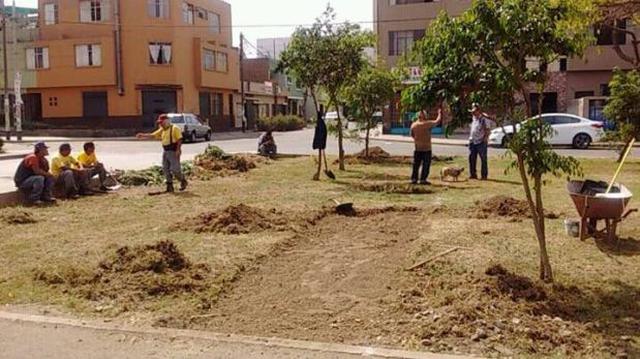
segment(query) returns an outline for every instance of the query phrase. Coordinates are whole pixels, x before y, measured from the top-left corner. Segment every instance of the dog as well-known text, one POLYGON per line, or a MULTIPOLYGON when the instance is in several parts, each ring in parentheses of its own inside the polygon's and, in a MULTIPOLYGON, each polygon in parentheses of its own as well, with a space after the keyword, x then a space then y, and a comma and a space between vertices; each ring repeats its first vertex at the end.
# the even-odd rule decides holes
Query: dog
POLYGON ((445 179, 450 180, 448 179, 453 179, 453 181, 458 182, 461 175, 464 171, 465 169, 461 167, 446 167, 442 168, 440 173, 441 179, 441 181, 445 181, 445 179))

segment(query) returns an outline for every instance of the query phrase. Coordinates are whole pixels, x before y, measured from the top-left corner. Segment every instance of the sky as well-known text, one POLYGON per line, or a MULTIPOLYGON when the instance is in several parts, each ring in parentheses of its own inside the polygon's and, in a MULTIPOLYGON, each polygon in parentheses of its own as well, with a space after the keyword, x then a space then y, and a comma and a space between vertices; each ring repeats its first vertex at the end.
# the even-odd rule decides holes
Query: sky
MULTIPOLYGON (((352 22, 370 22, 361 26, 370 29, 373 16, 373 0, 367 0, 242 0, 227 0, 232 6, 232 10, 234 30, 234 45, 239 43, 240 30, 244 33, 247 39, 255 45, 258 38, 287 37, 295 30, 295 26, 279 26, 283 25, 304 25, 312 23, 324 10, 328 1, 338 14, 338 21, 348 20, 352 22)), ((16 0, 16 6, 37 6, 37 0, 16 0)), ((11 5, 12 0, 5 0, 5 5, 11 5)), ((126 0, 130 1, 144 1, 142 0, 126 0)))

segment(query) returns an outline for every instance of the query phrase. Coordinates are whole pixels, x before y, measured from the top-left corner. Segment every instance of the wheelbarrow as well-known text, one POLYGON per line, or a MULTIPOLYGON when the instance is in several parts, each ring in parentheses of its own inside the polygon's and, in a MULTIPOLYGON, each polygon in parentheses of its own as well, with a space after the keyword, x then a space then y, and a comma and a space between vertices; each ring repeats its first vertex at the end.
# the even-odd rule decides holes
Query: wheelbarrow
POLYGON ((614 184, 614 190, 608 193, 606 183, 604 189, 592 185, 597 182, 589 181, 570 181, 567 186, 568 191, 581 218, 580 229, 580 239, 583 241, 591 237, 596 238, 605 238, 611 241, 617 240, 616 232, 618 224, 628 217, 631 213, 637 212, 637 209, 631 209, 628 207, 633 194, 624 186, 620 184, 614 184), (600 221, 604 222, 604 227, 599 230, 598 227, 600 221))

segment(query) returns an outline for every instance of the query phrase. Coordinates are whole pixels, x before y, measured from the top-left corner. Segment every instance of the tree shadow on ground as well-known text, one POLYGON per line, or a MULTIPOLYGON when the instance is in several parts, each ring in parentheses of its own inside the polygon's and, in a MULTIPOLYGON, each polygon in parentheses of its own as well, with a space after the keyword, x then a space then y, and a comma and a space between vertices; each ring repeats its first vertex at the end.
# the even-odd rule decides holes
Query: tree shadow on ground
POLYGON ((495 179, 489 179, 484 181, 487 182, 497 183, 504 184, 509 184, 515 186, 522 186, 522 182, 505 180, 495 179))
POLYGON ((534 311, 538 315, 547 315, 552 318, 559 317, 566 321, 579 322, 587 325, 589 331, 600 334, 612 342, 623 346, 629 358, 634 357, 640 357, 640 346, 633 342, 633 337, 640 333, 640 288, 628 284, 617 280, 611 283, 613 290, 598 288, 591 288, 587 290, 583 290, 574 286, 567 287, 560 285, 556 285, 549 292, 549 299, 540 303, 534 311), (622 344, 623 338, 632 338, 622 344))
POLYGON ((640 256, 640 241, 630 237, 628 238, 618 238, 617 240, 613 241, 604 238, 600 239, 596 239, 595 243, 599 250, 609 255, 616 256, 640 256))

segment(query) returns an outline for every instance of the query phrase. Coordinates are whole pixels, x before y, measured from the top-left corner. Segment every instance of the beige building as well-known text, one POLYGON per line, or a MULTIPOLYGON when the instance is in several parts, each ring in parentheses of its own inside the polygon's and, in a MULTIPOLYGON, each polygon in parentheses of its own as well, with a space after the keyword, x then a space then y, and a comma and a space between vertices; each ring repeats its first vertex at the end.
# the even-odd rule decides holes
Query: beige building
MULTIPOLYGON (((549 69, 552 73, 549 85, 545 91, 544 112, 571 112, 594 119, 603 119, 602 112, 608 93, 608 84, 612 76, 612 70, 616 67, 629 70, 630 65, 622 61, 613 49, 614 40, 610 31, 603 29, 593 29, 597 39, 597 45, 589 48, 584 59, 563 59, 549 69)), ((378 54, 390 67, 394 67, 402 56, 412 48, 414 42, 424 36, 425 29, 442 11, 452 16, 458 16, 471 6, 472 0, 373 0, 375 28, 378 38, 378 54)), ((385 132, 405 133, 410 122, 409 116, 403 116, 397 101, 385 115, 385 132)), ((630 47, 630 38, 623 35, 618 40, 630 47)), ((414 69, 415 75, 419 75, 419 69, 414 69)), ((636 26, 633 30, 640 34, 639 30, 636 26)), ((534 99, 537 94, 530 94, 534 99)))

